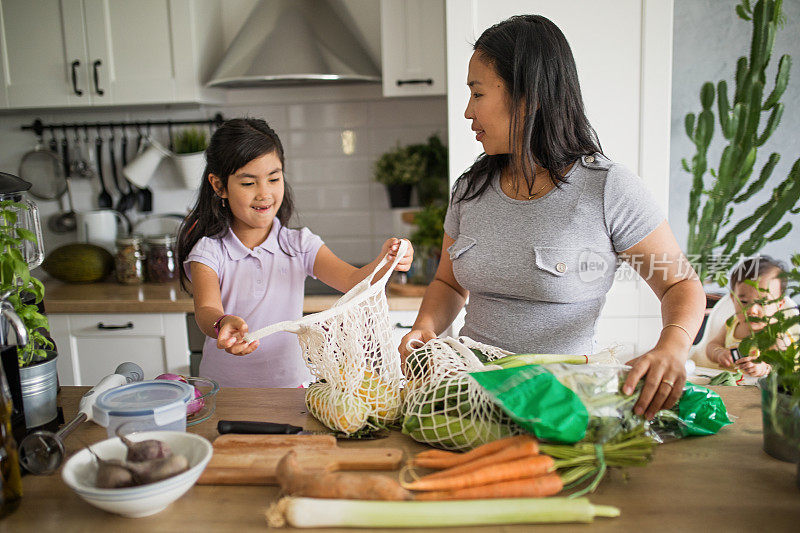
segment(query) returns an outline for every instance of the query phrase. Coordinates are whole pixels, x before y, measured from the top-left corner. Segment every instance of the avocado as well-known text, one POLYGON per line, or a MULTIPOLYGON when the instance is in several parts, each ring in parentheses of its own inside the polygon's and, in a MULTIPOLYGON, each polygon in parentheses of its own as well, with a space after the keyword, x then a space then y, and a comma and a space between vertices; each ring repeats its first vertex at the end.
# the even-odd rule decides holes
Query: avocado
POLYGON ((87 283, 100 281, 112 272, 114 264, 113 256, 104 248, 89 243, 74 243, 59 247, 48 254, 41 266, 50 275, 58 280, 70 283, 87 283))

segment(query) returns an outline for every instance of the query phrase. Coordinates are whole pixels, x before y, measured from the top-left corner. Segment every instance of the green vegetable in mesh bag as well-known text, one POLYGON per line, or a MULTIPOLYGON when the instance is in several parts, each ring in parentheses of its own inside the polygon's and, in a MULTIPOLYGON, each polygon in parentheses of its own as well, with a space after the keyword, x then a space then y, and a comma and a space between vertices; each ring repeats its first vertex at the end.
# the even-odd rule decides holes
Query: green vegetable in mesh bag
POLYGON ((738 371, 734 373, 727 371, 723 371, 718 374, 710 379, 709 385, 716 386, 738 386, 738 381, 742 379, 743 375, 741 371, 738 371))
POLYGON ((555 442, 572 443, 579 441, 584 437, 589 419, 589 415, 585 406, 574 392, 559 382, 554 375, 541 366, 529 365, 521 367, 470 373, 471 378, 476 381, 503 410, 521 427, 541 439, 555 442))

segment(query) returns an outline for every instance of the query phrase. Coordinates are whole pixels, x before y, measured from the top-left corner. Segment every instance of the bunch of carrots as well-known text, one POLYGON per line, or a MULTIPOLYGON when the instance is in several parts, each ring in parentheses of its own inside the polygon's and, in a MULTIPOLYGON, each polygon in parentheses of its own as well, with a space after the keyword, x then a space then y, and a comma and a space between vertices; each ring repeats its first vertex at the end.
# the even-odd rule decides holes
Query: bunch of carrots
POLYGON ((400 482, 404 488, 416 491, 415 500, 447 500, 554 496, 566 488, 581 484, 595 474, 595 479, 586 490, 594 490, 605 472, 607 466, 629 466, 646 464, 650 457, 653 442, 640 434, 636 434, 630 439, 602 446, 564 445, 540 445, 534 437, 527 435, 509 437, 491 442, 464 453, 436 450, 424 451, 415 456, 410 466, 438 470, 409 482, 400 482), (540 453, 545 448, 551 455, 540 453))

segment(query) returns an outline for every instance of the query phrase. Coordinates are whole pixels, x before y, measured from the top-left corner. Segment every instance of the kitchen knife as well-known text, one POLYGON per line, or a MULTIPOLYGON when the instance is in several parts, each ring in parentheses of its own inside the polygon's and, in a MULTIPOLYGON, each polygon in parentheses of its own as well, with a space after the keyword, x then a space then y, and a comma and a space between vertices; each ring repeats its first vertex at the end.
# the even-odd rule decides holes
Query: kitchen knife
POLYGON ((313 431, 305 430, 301 427, 289 424, 266 422, 220 420, 217 425, 218 433, 223 434, 235 433, 238 434, 286 434, 309 435, 331 435, 341 439, 360 439, 364 440, 371 439, 383 438, 387 436, 387 432, 381 431, 358 432, 352 435, 348 435, 341 432, 329 431, 313 431))

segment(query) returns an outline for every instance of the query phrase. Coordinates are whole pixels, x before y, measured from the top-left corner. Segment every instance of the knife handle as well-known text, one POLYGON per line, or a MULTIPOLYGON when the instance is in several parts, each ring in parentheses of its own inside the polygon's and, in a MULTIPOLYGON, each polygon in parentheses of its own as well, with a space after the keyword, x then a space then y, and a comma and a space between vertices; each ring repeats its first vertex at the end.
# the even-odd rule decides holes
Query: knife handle
POLYGON ((293 425, 267 422, 239 421, 219 420, 217 427, 219 434, 227 434, 231 433, 240 434, 296 434, 302 431, 304 428, 293 425))

